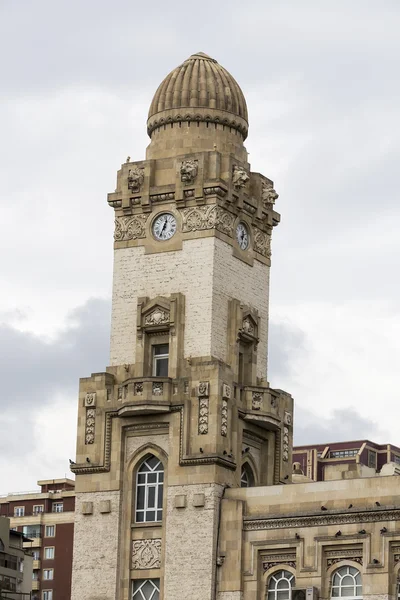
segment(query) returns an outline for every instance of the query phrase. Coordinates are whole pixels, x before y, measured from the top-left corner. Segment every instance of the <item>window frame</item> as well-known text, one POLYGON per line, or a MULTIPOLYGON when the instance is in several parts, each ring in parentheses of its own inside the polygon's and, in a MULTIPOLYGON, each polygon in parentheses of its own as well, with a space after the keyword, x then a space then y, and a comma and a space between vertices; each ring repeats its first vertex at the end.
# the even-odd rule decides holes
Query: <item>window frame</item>
POLYGON ((135 479, 135 502, 134 506, 135 524, 142 525, 148 523, 156 524, 162 522, 163 516, 165 472, 163 461, 153 453, 149 453, 139 462, 135 479), (154 488, 154 505, 149 505, 149 490, 154 488), (147 462, 153 458, 158 461, 153 469, 147 462), (142 495, 139 496, 139 490, 144 488, 143 507, 141 505, 142 495), (148 481, 148 475, 156 474, 155 481, 148 481), (154 512, 154 519, 147 518, 147 513, 154 512), (147 470, 144 470, 145 465, 147 465, 147 470), (161 508, 159 505, 161 496, 161 508), (161 518, 157 518, 161 512, 161 518), (139 514, 143 519, 138 518, 139 514))
POLYGON ((44 513, 44 504, 39 504, 41 505, 33 505, 32 509, 32 513, 33 515, 40 514, 44 513), (42 510, 37 510, 40 509, 42 510))
POLYGON ((44 547, 43 556, 43 560, 54 560, 55 556, 55 546, 46 546, 44 547), (46 552, 47 550, 51 550, 53 551, 52 554, 54 554, 50 558, 46 556, 46 552))
POLYGON ((52 567, 50 568, 46 568, 42 569, 43 576, 43 580, 46 581, 50 581, 54 580, 54 568, 52 567), (46 572, 51 572, 52 577, 46 577, 46 572))
POLYGON ((45 528, 44 537, 47 537, 52 538, 56 536, 56 525, 45 525, 45 528), (47 532, 48 528, 53 528, 53 535, 49 535, 47 532))
POLYGON ((146 579, 140 579, 132 580, 132 587, 131 600, 160 600, 160 578, 148 578, 146 579), (145 583, 150 582, 154 587, 153 591, 150 595, 146 597, 141 590, 145 583), (140 583, 139 587, 136 590, 134 589, 135 585, 140 583), (158 592, 158 599, 155 595, 156 592, 158 592))
POLYGON ((254 487, 255 485, 255 478, 253 469, 247 460, 242 465, 241 472, 241 476, 240 480, 241 488, 245 488, 254 487), (247 485, 243 485, 245 481, 245 475, 247 478, 247 485))
POLYGON ((46 589, 42 590, 42 600, 53 600, 53 590, 51 589, 46 589), (46 597, 45 595, 46 593, 46 597))
POLYGON ((25 506, 14 506, 14 516, 15 518, 24 517, 25 515, 25 506), (19 511, 22 510, 22 514, 17 514, 17 511, 19 511))
POLYGON ((63 507, 64 509, 64 503, 62 502, 53 502, 52 505, 52 513, 62 513, 64 512, 63 507), (61 507, 61 511, 57 509, 61 507))
POLYGON ((330 599, 335 600, 339 598, 344 598, 347 600, 363 600, 362 579, 361 571, 353 565, 345 564, 335 569, 331 574, 330 579, 330 599), (353 590, 356 591, 359 586, 361 594, 349 595, 343 595, 341 592, 342 588, 348 588, 353 587, 353 590), (341 582, 345 577, 353 577, 353 586, 342 585, 341 582), (341 577, 339 585, 334 585, 334 581, 336 576, 341 577), (334 588, 336 588, 340 591, 337 595, 333 595, 334 588), (357 575, 359 578, 359 584, 356 583, 357 575), (351 573, 351 570, 355 571, 355 573, 351 573), (339 573, 345 571, 344 570, 348 571, 344 573, 339 573))
POLYGON ((170 347, 169 342, 163 342, 159 343, 151 343, 151 369, 152 377, 168 377, 169 369, 170 347), (166 360, 167 362, 167 375, 157 375, 157 363, 166 360), (155 350, 162 346, 167 346, 167 353, 161 354, 156 355, 155 350))
MULTIPOLYGON (((288 592, 286 600, 291 600, 292 591, 296 584, 295 575, 290 571, 286 568, 280 568, 271 573, 268 578, 266 588, 266 600, 278 600, 278 591, 280 592, 287 591, 288 592), (283 589, 278 587, 279 582, 283 580, 287 580, 288 584, 287 588, 283 589), (274 586, 271 585, 274 580, 274 586), (278 574, 280 576, 278 579, 278 574)), ((280 593, 279 600, 281 600, 281 595, 280 593)))

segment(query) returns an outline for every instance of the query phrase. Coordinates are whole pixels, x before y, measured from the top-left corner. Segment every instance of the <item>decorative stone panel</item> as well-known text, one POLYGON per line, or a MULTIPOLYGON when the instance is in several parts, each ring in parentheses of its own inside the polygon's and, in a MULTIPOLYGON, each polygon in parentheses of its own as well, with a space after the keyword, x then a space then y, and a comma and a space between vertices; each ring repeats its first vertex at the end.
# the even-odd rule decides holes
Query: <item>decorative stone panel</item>
POLYGON ((232 214, 216 205, 210 205, 208 206, 202 206, 186 208, 182 210, 182 230, 184 233, 211 229, 216 229, 229 236, 232 237, 235 218, 232 214))
POLYGON ((230 399, 231 397, 231 387, 228 385, 224 383, 222 387, 222 397, 226 399, 230 399))
POLYGON ((155 396, 162 396, 163 394, 163 386, 164 388, 163 382, 153 382, 152 385, 152 395, 155 396))
POLYGON ((87 393, 85 397, 85 407, 92 407, 96 406, 96 393, 94 392, 89 392, 91 393, 87 393))
POLYGON ((289 430, 287 426, 284 426, 283 431, 282 453, 282 459, 287 462, 289 458, 289 430))
POLYGON ((252 392, 252 410, 259 410, 262 408, 263 400, 263 393, 261 392, 252 392))
POLYGON ((93 444, 95 439, 95 419, 96 413, 95 408, 87 408, 86 411, 85 434, 85 444, 93 444))
POLYGON ((132 569, 158 569, 161 565, 161 539, 157 538, 156 539, 136 540, 132 542, 132 569))
POLYGON ((140 214, 129 217, 117 217, 115 220, 115 224, 114 241, 125 241, 146 238, 146 232, 145 227, 149 214, 140 214))
POLYGON ((254 251, 258 253, 267 258, 270 258, 271 254, 271 238, 268 234, 264 233, 258 228, 254 227, 253 232, 253 247, 254 251))
POLYGON ((265 572, 274 567, 281 565, 286 565, 291 567, 295 569, 296 567, 296 554, 288 553, 284 553, 286 554, 282 554, 272 555, 267 557, 263 557, 262 564, 263 571, 265 572))
POLYGON ((209 399, 206 397, 199 397, 199 408, 198 429, 198 433, 202 435, 207 434, 208 432, 209 407, 209 399))
POLYGON ((227 437, 228 421, 228 402, 226 398, 222 398, 221 417, 221 434, 223 437, 227 437))

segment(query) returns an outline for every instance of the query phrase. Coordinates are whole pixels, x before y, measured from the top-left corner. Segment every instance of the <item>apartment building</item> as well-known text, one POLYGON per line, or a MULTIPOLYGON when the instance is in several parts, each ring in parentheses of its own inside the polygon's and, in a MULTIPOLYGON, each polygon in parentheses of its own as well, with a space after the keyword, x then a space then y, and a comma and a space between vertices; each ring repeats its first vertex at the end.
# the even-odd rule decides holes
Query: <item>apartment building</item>
POLYGON ((10 526, 26 538, 23 542, 23 548, 31 554, 33 561, 32 581, 31 585, 32 593, 32 600, 70 600, 72 559, 75 500, 74 481, 66 478, 60 479, 38 481, 39 490, 27 492, 10 493, 0 498, 0 515, 10 518, 10 526))
POLYGON ((26 600, 30 597, 32 576, 32 566, 33 560, 31 554, 23 547, 24 543, 28 539, 21 533, 16 531, 10 530, 10 519, 4 517, 0 517, 0 598, 7 600, 26 600))
POLYGON ((342 442, 297 446, 293 447, 293 465, 294 473, 303 474, 313 481, 322 481, 342 479, 349 479, 363 477, 372 477, 379 473, 388 475, 393 474, 394 470, 400 470, 400 448, 390 444, 379 444, 365 439, 342 442))

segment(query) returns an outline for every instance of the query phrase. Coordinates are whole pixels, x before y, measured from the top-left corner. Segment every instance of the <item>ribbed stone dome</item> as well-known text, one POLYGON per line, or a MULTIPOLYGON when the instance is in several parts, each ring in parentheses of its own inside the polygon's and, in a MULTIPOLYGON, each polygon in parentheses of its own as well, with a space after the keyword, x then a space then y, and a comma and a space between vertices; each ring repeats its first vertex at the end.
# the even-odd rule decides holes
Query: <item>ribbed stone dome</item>
POLYGON ((235 79, 215 60, 203 53, 199 52, 191 56, 182 64, 176 68, 165 78, 156 91, 149 110, 148 121, 148 130, 149 136, 157 128, 168 123, 183 121, 205 121, 224 124, 239 131, 246 139, 248 128, 248 119, 246 102, 243 93, 235 79))

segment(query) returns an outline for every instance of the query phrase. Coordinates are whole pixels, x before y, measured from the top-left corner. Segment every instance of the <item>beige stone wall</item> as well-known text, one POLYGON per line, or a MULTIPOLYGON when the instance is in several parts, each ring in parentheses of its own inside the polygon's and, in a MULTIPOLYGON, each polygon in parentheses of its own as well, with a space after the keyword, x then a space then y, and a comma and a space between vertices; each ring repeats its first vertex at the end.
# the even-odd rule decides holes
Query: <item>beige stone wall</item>
POLYGON ((212 600, 215 596, 216 548, 220 500, 223 490, 223 486, 215 485, 192 485, 172 486, 168 488, 166 531, 166 550, 165 561, 164 600, 177 600, 177 598, 189 598, 193 600, 212 600), (186 506, 182 508, 175 508, 176 496, 184 496, 186 506), (194 506, 197 500, 200 494, 204 494, 204 506, 194 506))
POLYGON ((234 298, 249 306, 258 310, 260 319, 259 336, 259 341, 257 353, 257 376, 267 378, 268 313, 269 303, 269 267, 255 259, 253 267, 232 255, 232 246, 215 237, 215 253, 213 281, 212 330, 213 334, 212 339, 211 354, 228 363, 227 348, 228 303, 230 299, 234 298))
POLYGON ((76 509, 74 534, 73 567, 71 600, 115 600, 118 596, 116 592, 117 586, 117 571, 119 556, 119 530, 120 508, 120 492, 98 492, 96 493, 77 493, 76 498, 76 509), (109 500, 112 508, 109 513, 100 513, 100 502, 109 500), (83 503, 93 502, 93 514, 83 514, 83 503))
POLYGON ((138 297, 145 296, 153 298, 159 295, 169 295, 176 292, 184 293, 186 301, 186 321, 184 353, 185 357, 210 355, 211 345, 211 320, 214 238, 209 238, 188 240, 184 242, 182 250, 145 255, 144 247, 133 247, 115 250, 114 261, 113 300, 111 335, 110 365, 117 365, 135 362, 136 318, 138 297))

